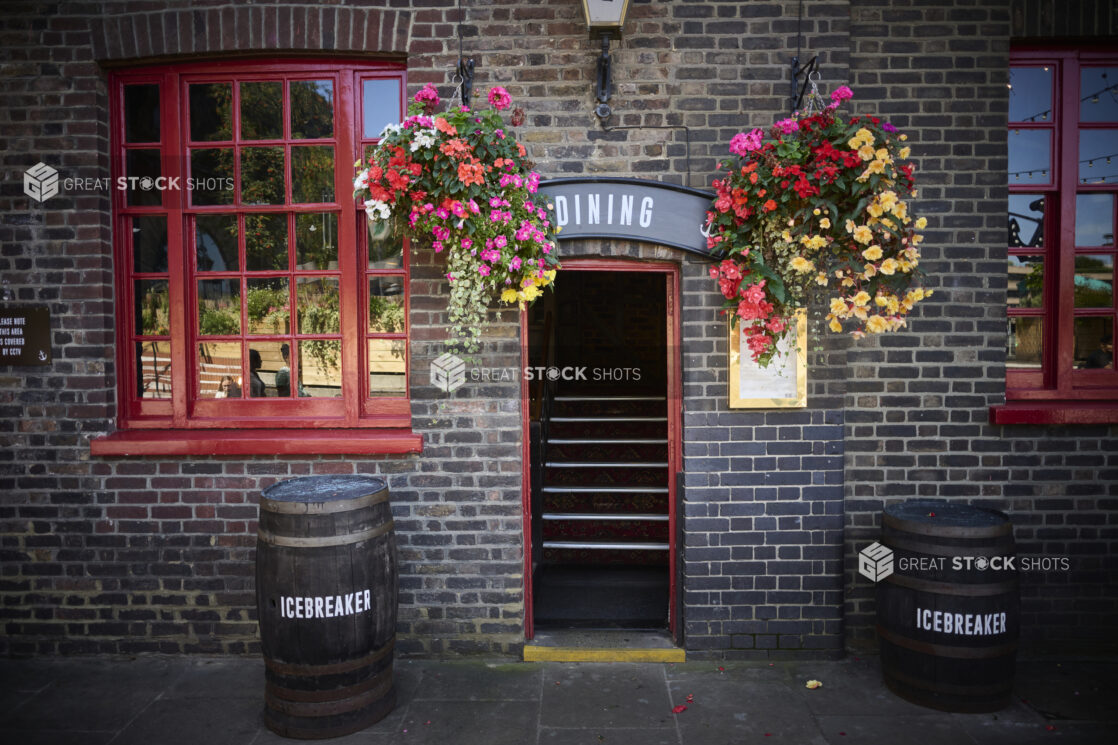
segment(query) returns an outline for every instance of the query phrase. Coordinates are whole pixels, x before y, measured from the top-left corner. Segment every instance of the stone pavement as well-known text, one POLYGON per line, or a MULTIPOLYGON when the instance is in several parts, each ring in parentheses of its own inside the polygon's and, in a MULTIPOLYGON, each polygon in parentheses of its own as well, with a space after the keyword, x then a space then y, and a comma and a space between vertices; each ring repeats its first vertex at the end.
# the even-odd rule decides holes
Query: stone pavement
MULTIPOLYGON (((925 745, 1021 745, 1061 743, 1118 743, 1118 661, 1020 661, 1017 682, 1018 700, 998 714, 950 714, 925 709, 899 699, 882 686, 877 659, 850 657, 840 661, 636 663, 531 663, 484 660, 447 661, 397 660, 398 706, 385 720, 362 732, 326 742, 375 745, 735 745, 750 743, 925 745), (809 691, 804 684, 809 678, 821 680, 824 686, 809 691), (672 713, 682 703, 688 709, 672 713)), ((289 742, 262 726, 263 665, 260 659, 192 657, 0 659, 0 742, 18 745, 261 745, 289 742)))

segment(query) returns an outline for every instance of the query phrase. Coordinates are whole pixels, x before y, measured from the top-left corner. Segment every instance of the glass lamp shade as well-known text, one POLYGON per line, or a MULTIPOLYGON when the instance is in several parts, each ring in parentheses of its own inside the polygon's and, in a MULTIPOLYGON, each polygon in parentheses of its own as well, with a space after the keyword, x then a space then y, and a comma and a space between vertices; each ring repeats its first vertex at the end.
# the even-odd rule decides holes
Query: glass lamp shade
POLYGON ((619 31, 623 25, 630 0, 583 0, 583 6, 588 27, 592 34, 608 31, 619 31))

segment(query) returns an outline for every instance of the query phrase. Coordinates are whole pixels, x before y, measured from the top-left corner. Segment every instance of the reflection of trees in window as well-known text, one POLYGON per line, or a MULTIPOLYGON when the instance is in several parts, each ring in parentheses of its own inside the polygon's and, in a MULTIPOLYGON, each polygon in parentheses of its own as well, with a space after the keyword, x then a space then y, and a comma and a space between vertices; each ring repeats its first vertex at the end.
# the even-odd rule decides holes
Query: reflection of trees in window
MULTIPOLYGON (((317 335, 336 334, 340 332, 340 295, 337 281, 331 278, 303 279, 298 285, 299 333, 317 335)), ((325 376, 329 371, 339 369, 340 340, 307 340, 302 343, 325 376)))

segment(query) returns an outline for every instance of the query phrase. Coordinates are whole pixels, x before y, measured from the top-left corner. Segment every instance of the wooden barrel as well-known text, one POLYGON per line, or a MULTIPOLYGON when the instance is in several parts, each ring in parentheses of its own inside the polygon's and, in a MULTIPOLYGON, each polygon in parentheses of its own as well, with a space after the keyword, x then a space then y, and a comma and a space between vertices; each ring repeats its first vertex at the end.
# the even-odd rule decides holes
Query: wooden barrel
POLYGON ((282 736, 306 739, 335 737, 363 729, 386 716, 395 705, 393 659, 398 593, 395 539, 387 486, 383 480, 364 476, 310 476, 277 483, 262 492, 256 560, 258 614, 266 669, 265 724, 282 736))
POLYGON ((913 500, 885 508, 881 543, 892 550, 893 573, 878 583, 876 605, 884 678, 891 691, 911 702, 940 710, 958 712, 993 712, 1005 707, 1011 699, 1020 622, 1018 575, 1012 525, 1003 512, 937 500, 913 500))

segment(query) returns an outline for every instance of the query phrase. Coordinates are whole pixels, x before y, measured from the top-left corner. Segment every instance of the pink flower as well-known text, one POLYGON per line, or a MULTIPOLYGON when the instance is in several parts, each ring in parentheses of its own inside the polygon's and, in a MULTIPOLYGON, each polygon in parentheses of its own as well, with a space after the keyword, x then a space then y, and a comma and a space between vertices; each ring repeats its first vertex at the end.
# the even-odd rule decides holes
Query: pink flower
POLYGON ((837 105, 843 101, 851 99, 853 96, 852 90, 847 86, 843 85, 831 93, 832 102, 837 105))
POLYGON ((437 91, 432 84, 428 83, 423 89, 416 94, 413 100, 417 103, 423 104, 426 107, 435 107, 441 102, 437 91))
POLYGON ((478 265, 478 273, 482 276, 487 276, 490 274, 491 270, 489 266, 485 264, 478 265))
POLYGON ((784 134, 792 134, 798 131, 799 127, 798 123, 794 119, 786 118, 776 122, 774 127, 784 134))
POLYGON ((759 129, 755 129, 747 134, 743 133, 739 133, 732 138, 729 148, 730 152, 742 156, 761 147, 763 132, 759 129))
POLYGON ((511 97, 504 87, 497 86, 490 90, 488 96, 488 103, 498 110, 503 110, 511 107, 511 97))
POLYGON ((752 359, 756 362, 773 344, 772 339, 763 333, 755 333, 747 336, 746 340, 747 344, 751 351, 752 359))
POLYGON ((522 263, 521 258, 517 256, 512 259, 509 263, 509 268, 514 271, 519 269, 522 263))

